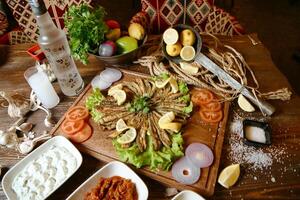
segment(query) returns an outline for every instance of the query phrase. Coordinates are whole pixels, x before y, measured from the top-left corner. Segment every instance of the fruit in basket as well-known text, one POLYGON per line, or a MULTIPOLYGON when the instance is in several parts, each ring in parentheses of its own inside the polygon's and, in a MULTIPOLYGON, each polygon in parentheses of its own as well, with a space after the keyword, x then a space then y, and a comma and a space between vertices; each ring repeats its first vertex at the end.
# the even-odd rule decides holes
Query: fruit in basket
POLYGON ((120 24, 115 20, 111 20, 113 19, 109 20, 106 20, 105 22, 109 29, 113 29, 120 28, 120 24))
POLYGON ((180 34, 180 41, 183 46, 191 46, 195 43, 196 37, 193 31, 189 29, 187 29, 183 30, 180 34))
POLYGON ((119 54, 123 54, 128 53, 138 48, 138 43, 136 39, 132 37, 128 36, 124 36, 120 38, 116 41, 118 52, 119 54))
POLYGON ((177 43, 169 45, 166 46, 166 51, 168 55, 174 57, 179 55, 182 48, 182 46, 178 41, 177 43))
POLYGON ((116 44, 112 41, 107 41, 103 43, 99 46, 99 48, 98 52, 100 56, 104 56, 107 57, 111 56, 115 54, 117 49, 116 44))
POLYGON ((181 49, 180 54, 180 58, 181 56, 182 60, 186 61, 190 61, 194 59, 196 53, 194 48, 192 47, 194 46, 185 46, 181 49))
POLYGON ((142 25, 138 23, 132 23, 129 25, 128 32, 129 36, 130 36, 138 40, 142 40, 143 39, 145 35, 145 31, 142 25))
POLYGON ((121 29, 119 28, 114 28, 116 29, 111 29, 107 32, 105 36, 107 40, 116 41, 119 37, 120 39, 121 33, 121 29))
POLYGON ((179 36, 177 30, 173 28, 168 28, 168 29, 164 31, 163 36, 163 41, 168 45, 174 45, 178 40, 179 36))

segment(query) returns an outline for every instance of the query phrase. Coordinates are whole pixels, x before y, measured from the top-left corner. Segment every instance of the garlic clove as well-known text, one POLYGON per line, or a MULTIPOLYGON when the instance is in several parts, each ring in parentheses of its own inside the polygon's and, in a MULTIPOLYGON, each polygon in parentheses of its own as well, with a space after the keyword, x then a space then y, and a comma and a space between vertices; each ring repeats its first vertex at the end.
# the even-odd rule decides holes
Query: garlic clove
POLYGON ((5 133, 4 133, 0 135, 0 145, 7 145, 9 142, 9 138, 10 140, 9 134, 5 133))

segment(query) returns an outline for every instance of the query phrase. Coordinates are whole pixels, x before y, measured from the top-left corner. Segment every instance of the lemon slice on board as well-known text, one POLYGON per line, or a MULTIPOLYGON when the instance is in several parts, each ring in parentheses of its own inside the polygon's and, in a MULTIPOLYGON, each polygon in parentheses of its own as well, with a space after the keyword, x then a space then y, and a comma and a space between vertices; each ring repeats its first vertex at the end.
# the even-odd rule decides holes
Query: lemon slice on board
POLYGON ((168 123, 166 123, 159 125, 161 127, 159 128, 171 130, 175 132, 179 132, 182 126, 182 124, 177 122, 172 122, 168 123))
POLYGON ((127 144, 135 140, 137 133, 135 128, 131 127, 122 135, 122 136, 117 139, 117 142, 120 144, 127 144))
POLYGON ((175 115, 173 111, 169 112, 168 112, 161 117, 158 122, 158 123, 161 128, 161 125, 165 125, 164 124, 172 122, 175 118, 175 115))
POLYGON ((199 68, 194 66, 194 65, 191 64, 186 62, 180 62, 180 67, 186 72, 193 75, 198 73, 199 68))
POLYGON ((177 93, 178 91, 178 86, 177 82, 175 78, 171 77, 169 81, 170 85, 172 89, 172 93, 177 93))
POLYGON ((112 96, 115 90, 118 90, 116 89, 120 90, 124 87, 123 86, 122 84, 117 84, 117 85, 110 87, 110 89, 108 91, 108 95, 112 96))
POLYGON ((126 95, 125 91, 119 89, 115 89, 117 90, 114 90, 113 95, 112 95, 117 102, 118 105, 122 105, 126 100, 126 95))
POLYGON ((179 35, 177 31, 178 30, 176 30, 173 28, 169 28, 165 30, 163 34, 163 40, 167 45, 171 45, 175 44, 178 40, 179 39, 179 35))
POLYGON ((170 79, 170 78, 163 80, 159 80, 155 81, 155 86, 158 88, 164 88, 168 83, 170 79))
POLYGON ((230 187, 234 185, 237 181, 239 177, 240 173, 240 165, 238 164, 233 164, 223 169, 219 176, 218 181, 218 183, 222 185, 224 187, 228 189, 230 187))
POLYGON ((194 47, 190 46, 185 46, 181 49, 180 53, 180 57, 184 60, 187 61, 190 61, 194 59, 196 53, 194 47))
POLYGON ((131 127, 128 127, 123 119, 119 119, 116 124, 116 130, 119 134, 120 133, 130 128, 131 127))
POLYGON ((247 99, 241 94, 240 94, 238 98, 238 104, 241 109, 247 112, 254 112, 255 110, 255 109, 247 99))

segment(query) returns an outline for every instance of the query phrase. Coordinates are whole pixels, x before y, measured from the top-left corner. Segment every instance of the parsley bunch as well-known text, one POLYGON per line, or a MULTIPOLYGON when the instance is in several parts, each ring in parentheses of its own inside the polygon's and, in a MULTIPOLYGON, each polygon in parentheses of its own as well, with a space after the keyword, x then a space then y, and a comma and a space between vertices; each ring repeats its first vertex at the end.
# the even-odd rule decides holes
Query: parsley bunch
POLYGON ((69 42, 72 54, 74 58, 80 60, 84 64, 88 64, 88 52, 95 52, 100 44, 105 38, 105 33, 109 30, 104 21, 104 17, 106 13, 103 7, 99 6, 93 9, 86 4, 82 4, 78 6, 73 5, 69 9, 64 16, 64 21, 65 25, 68 30, 68 33, 70 40, 69 42))
POLYGON ((149 104, 149 99, 151 99, 147 96, 138 96, 140 97, 135 97, 133 101, 129 104, 129 111, 132 112, 137 112, 142 111, 144 113, 148 113, 150 111, 149 104))

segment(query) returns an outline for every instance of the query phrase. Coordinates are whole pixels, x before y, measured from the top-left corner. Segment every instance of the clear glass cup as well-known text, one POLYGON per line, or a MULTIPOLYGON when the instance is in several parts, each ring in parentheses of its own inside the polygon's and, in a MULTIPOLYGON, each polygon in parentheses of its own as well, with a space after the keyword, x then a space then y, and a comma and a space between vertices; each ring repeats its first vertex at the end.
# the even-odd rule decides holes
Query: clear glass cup
POLYGON ((25 71, 24 76, 28 83, 32 89, 36 94, 38 98, 41 102, 44 107, 49 108, 49 109, 54 107, 58 104, 60 100, 56 92, 50 82, 47 76, 43 71, 39 70, 35 67, 30 67, 25 71))

